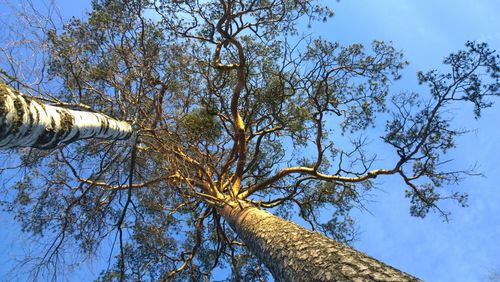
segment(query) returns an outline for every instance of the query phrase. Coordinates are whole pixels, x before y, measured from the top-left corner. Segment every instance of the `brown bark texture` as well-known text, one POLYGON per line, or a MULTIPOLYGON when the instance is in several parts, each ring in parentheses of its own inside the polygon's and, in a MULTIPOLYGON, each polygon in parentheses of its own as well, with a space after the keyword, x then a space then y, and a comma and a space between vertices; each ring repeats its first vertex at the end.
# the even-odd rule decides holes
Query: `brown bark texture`
POLYGON ((296 224, 276 216, 268 212, 252 206, 238 205, 231 205, 227 204, 221 210, 221 214, 246 245, 268 268, 276 281, 284 281, 288 282, 301 281, 422 281, 383 263, 365 254, 316 232, 311 231, 296 224))

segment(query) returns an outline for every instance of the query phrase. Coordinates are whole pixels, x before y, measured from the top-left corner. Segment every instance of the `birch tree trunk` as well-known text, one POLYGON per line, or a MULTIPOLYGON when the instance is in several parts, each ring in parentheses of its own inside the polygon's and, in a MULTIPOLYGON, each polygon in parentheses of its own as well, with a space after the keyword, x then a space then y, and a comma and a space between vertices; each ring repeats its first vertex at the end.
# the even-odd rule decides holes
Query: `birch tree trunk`
POLYGON ((389 281, 420 281, 420 280, 400 271, 349 247, 333 240, 318 233, 310 231, 294 223, 275 216, 270 213, 251 206, 225 205, 221 210, 221 214, 250 250, 268 267, 276 281, 389 281))
POLYGON ((127 139, 131 136, 133 131, 131 125, 126 122, 117 120, 103 114, 91 112, 73 110, 45 104, 33 98, 26 97, 17 91, 5 85, 0 83, 0 149, 4 148, 23 147, 33 147, 43 149, 53 148, 60 143, 69 143, 79 139, 97 138, 114 140, 127 139))

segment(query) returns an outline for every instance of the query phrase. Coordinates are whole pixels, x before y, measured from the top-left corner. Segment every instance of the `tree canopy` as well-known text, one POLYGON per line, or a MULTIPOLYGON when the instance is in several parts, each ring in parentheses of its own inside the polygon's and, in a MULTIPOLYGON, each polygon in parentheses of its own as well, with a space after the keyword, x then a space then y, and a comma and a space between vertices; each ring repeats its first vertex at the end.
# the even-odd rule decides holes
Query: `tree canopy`
MULTIPOLYGON (((473 115, 479 118, 482 110, 492 105, 490 96, 499 96, 500 77, 499 56, 484 43, 466 42, 465 50, 452 53, 443 61, 449 72, 430 71, 418 73, 419 83, 428 87, 430 93, 392 93, 390 87, 407 63, 400 52, 388 42, 375 41, 368 48, 357 43, 348 46, 301 34, 302 22, 326 21, 334 12, 325 2, 306 0, 233 0, 198 1, 94 0, 86 19, 73 18, 62 27, 48 25, 39 29, 44 49, 40 84, 60 85, 58 92, 51 93, 51 101, 93 110, 130 123, 138 137, 127 141, 109 140, 83 140, 48 151, 22 148, 8 152, 24 172, 2 203, 21 223, 23 230, 49 239, 38 266, 56 266, 74 244, 84 256, 92 256, 102 242, 116 238, 118 253, 111 266, 100 274, 99 280, 156 280, 167 277, 181 281, 210 279, 213 270, 231 268, 228 279, 260 280, 270 275, 259 260, 243 246, 220 214, 220 207, 230 202, 238 201, 271 210, 285 218, 301 217, 315 230, 342 242, 350 242, 355 234, 351 209, 362 202, 364 194, 374 187, 374 179, 387 175, 399 175, 406 185, 406 196, 411 199, 410 214, 423 218, 430 210, 448 216, 439 206, 440 199, 452 199, 465 206, 467 196, 450 190, 447 184, 455 183, 473 171, 446 171, 444 155, 455 146, 455 139, 467 130, 452 128, 453 108, 459 103, 471 103, 474 108, 473 115), (380 167, 375 152, 371 152, 364 134, 382 123, 380 139, 397 154, 397 161, 388 167, 380 167)), ((31 90, 13 70, 6 69, 1 72, 1 80, 8 85, 31 90)))

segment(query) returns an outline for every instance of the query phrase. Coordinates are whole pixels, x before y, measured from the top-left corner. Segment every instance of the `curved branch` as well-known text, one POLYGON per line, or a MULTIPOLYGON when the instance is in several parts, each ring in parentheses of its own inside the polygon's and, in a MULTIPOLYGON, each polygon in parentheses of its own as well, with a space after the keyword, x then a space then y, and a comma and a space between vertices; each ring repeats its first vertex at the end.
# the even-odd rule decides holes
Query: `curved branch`
POLYGON ((283 169, 271 177, 257 184, 251 186, 247 189, 239 194, 238 197, 240 199, 244 199, 258 191, 265 189, 272 184, 289 175, 294 174, 304 174, 313 176, 317 179, 328 181, 350 183, 362 182, 371 179, 375 178, 380 175, 385 175, 396 174, 399 170, 399 166, 394 167, 396 168, 390 169, 382 169, 372 170, 366 173, 356 177, 349 177, 337 175, 330 175, 321 173, 316 171, 315 168, 305 167, 291 167, 283 169))

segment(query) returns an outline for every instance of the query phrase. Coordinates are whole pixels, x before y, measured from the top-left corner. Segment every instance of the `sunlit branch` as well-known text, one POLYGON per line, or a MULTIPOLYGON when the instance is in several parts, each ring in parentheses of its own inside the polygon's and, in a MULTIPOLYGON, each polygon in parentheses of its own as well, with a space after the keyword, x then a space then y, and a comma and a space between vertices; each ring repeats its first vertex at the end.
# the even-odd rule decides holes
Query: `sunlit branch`
POLYGON ((304 174, 313 176, 317 179, 321 180, 337 182, 353 183, 360 182, 375 178, 380 175, 388 175, 398 173, 399 167, 392 169, 379 169, 370 171, 362 175, 355 177, 350 177, 335 175, 329 175, 317 172, 314 168, 306 167, 289 167, 291 168, 286 168, 278 172, 273 176, 267 179, 262 182, 255 185, 250 186, 246 190, 241 192, 238 196, 240 199, 244 199, 258 191, 268 188, 272 184, 289 175, 294 174, 304 174))

